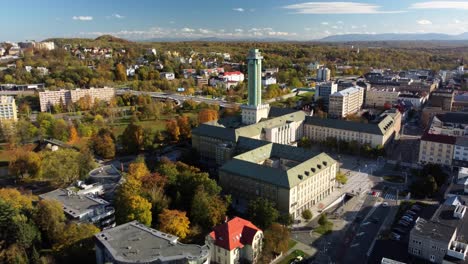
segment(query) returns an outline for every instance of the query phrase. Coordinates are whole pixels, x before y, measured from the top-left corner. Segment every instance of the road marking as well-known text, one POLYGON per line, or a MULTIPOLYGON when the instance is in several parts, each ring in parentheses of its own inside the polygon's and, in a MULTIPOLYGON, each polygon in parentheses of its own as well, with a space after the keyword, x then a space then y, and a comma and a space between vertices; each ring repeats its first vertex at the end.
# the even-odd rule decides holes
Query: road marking
POLYGON ((365 234, 365 232, 361 232, 356 235, 357 236, 361 236, 365 234))
POLYGON ((350 246, 352 249, 352 247, 356 247, 360 245, 359 243, 356 243, 350 246))
POLYGON ((370 222, 365 222, 360 225, 363 226, 370 224, 370 222))

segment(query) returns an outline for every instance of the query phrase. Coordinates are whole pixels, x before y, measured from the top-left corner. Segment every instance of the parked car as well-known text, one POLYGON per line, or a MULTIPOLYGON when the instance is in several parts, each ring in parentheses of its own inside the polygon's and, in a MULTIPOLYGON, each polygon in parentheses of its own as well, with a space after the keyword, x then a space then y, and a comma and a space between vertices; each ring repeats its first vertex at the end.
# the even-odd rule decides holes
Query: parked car
POLYGON ((413 218, 407 215, 405 215, 401 218, 410 222, 414 221, 413 220, 413 218))
POLYGON ((404 231, 406 230, 401 229, 403 228, 395 227, 397 228, 393 228, 392 231, 396 233, 403 234, 407 233, 404 231))
POLYGON ((409 223, 405 222, 400 220, 398 223, 400 225, 404 227, 408 227, 409 225, 409 223))
POLYGON ((384 207, 388 207, 388 203, 387 202, 383 202, 382 205, 384 207))
POLYGON ((421 207, 417 205, 413 205, 411 208, 411 210, 418 212, 421 210, 421 207))
POLYGON ((407 213, 405 214, 411 214, 409 215, 415 216, 416 214, 416 212, 409 210, 405 212, 407 213))

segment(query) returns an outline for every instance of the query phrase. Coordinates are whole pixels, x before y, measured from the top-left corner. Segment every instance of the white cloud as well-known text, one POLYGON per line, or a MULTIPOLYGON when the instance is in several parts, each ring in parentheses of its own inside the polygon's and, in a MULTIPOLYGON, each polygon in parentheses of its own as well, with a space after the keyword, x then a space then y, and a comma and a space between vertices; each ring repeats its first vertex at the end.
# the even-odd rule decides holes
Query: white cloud
POLYGON ((199 32, 203 34, 207 34, 211 33, 211 31, 207 29, 200 28, 199 31, 199 32))
POLYGON ((115 13, 117 14, 113 14, 112 17, 119 19, 122 19, 126 17, 119 14, 115 13))
POLYGON ((241 33, 245 30, 241 29, 235 29, 234 31, 238 33, 241 33))
POLYGON ((231 10, 239 12, 243 12, 246 10, 243 8, 234 8, 231 10))
POLYGON ((370 14, 393 13, 400 13, 404 11, 388 11, 380 10, 381 6, 366 3, 348 2, 306 2, 304 3, 294 4, 285 6, 282 8, 289 9, 295 11, 294 13, 301 14, 370 14))
POLYGON ((251 12, 255 12, 257 10, 253 8, 252 8, 248 10, 251 12))
POLYGON ((453 23, 457 24, 461 24, 463 22, 457 19, 455 19, 454 18, 453 23))
POLYGON ((193 32, 196 30, 194 29, 189 28, 185 27, 187 28, 182 28, 181 31, 184 32, 188 32, 186 33, 193 32))
POLYGON ((355 25, 351 25, 351 28, 354 29, 358 28, 359 27, 355 25))
POLYGON ((421 19, 423 20, 419 20, 416 22, 420 25, 432 25, 432 22, 426 19, 421 19))
POLYGON ((91 16, 73 16, 72 19, 75 20, 85 21, 89 21, 93 20, 93 17, 91 16))
POLYGON ((303 29, 306 31, 311 31, 313 29, 311 28, 307 27, 303 29))
POLYGON ((322 25, 329 25, 329 23, 327 22, 321 22, 322 25))
POLYGON ((337 21, 337 24, 343 24, 343 21, 337 21))
POLYGON ((428 2, 423 2, 415 3, 410 6, 410 8, 419 9, 459 9, 468 10, 468 1, 426 1, 428 2))
POLYGON ((338 29, 338 26, 335 25, 331 27, 334 29, 338 29))

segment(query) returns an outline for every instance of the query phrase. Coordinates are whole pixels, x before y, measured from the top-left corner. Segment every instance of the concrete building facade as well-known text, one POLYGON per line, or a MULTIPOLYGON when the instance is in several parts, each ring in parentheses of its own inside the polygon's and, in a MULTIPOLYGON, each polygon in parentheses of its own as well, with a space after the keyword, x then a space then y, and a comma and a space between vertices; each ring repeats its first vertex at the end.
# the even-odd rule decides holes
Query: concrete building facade
POLYGON ((365 106, 373 108, 382 108, 387 104, 393 105, 397 103, 400 92, 394 88, 392 89, 371 89, 366 92, 365 102, 365 106))
POLYGON ((330 95, 329 102, 329 109, 328 114, 333 117, 337 117, 341 118, 354 113, 358 112, 361 108, 363 104, 364 96, 364 89, 361 87, 355 86, 357 87, 351 87, 341 91, 335 93, 330 95))
POLYGON ((43 112, 50 111, 52 107, 56 105, 63 104, 67 106, 77 102, 81 98, 86 96, 90 96, 93 103, 96 99, 108 102, 115 96, 115 88, 105 87, 103 88, 78 89, 72 90, 67 90, 49 91, 39 92, 40 109, 42 113, 43 112))
POLYGON ((339 85, 333 82, 328 82, 326 83, 317 84, 316 89, 314 96, 315 101, 321 99, 328 105, 330 95, 336 93, 339 85))
POLYGON ((0 96, 0 121, 5 120, 17 121, 17 108, 14 97, 10 96, 0 96))

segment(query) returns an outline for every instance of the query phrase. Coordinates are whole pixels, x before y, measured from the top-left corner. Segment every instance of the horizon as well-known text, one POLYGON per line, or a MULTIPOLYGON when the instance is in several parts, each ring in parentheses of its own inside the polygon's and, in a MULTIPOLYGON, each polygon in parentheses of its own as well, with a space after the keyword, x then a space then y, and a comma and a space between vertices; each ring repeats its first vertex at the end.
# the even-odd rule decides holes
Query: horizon
POLYGON ((377 35, 382 34, 445 34, 453 36, 468 32, 468 20, 465 15, 468 5, 468 1, 462 0, 450 1, 399 0, 390 2, 381 0, 329 1, 285 0, 280 2, 271 0, 261 1, 240 0, 233 3, 219 4, 211 0, 194 3, 186 0, 171 2, 141 0, 136 3, 106 0, 100 1, 81 0, 72 2, 53 0, 43 3, 30 0, 26 0, 20 3, 12 2, 0 11, 0 23, 13 25, 3 29, 0 35, 2 41, 42 40, 50 38, 95 38, 102 35, 110 35, 134 41, 141 41, 155 39, 193 40, 211 38, 231 40, 248 39, 299 41, 315 41, 329 36, 355 34, 377 35))

